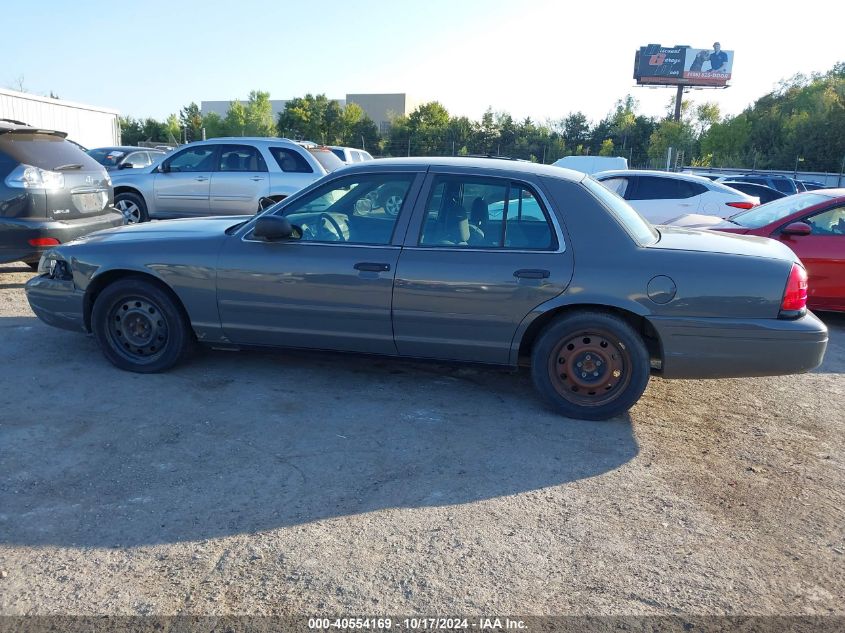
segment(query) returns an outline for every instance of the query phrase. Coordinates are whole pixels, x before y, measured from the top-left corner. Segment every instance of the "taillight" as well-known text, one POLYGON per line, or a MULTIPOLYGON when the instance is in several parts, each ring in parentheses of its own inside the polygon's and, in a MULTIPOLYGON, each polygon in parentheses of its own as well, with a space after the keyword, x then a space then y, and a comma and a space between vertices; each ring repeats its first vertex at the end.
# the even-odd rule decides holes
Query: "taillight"
POLYGON ((789 317, 798 315, 806 309, 808 294, 808 279, 806 271, 801 265, 793 263, 784 293, 781 306, 781 316, 789 317))
POLYGON ((32 246, 39 247, 54 246, 60 244, 59 240, 55 238, 34 238, 27 241, 32 246))
POLYGON ((742 201, 740 202, 726 202, 727 206, 730 206, 734 208, 746 210, 750 209, 757 205, 752 202, 742 201))

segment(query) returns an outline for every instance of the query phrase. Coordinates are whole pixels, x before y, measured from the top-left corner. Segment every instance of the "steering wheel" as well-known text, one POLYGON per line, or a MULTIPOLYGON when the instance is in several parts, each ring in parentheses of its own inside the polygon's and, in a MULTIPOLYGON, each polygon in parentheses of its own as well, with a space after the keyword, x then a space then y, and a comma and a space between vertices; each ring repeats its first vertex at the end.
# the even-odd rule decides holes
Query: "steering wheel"
POLYGON ((336 241, 345 241, 343 234, 343 231, 335 219, 329 213, 321 213, 319 217, 321 223, 321 230, 331 235, 332 231, 336 234, 336 241), (327 221, 332 230, 330 231, 322 225, 323 221, 327 221))

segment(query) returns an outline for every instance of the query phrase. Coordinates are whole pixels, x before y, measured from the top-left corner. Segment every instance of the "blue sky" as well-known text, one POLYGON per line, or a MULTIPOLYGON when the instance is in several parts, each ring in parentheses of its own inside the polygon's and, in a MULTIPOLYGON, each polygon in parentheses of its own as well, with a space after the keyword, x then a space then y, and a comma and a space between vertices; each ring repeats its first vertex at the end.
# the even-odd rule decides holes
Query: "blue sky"
POLYGON ((65 2, 42 0, 16 5, 13 20, 18 26, 5 29, 0 45, 0 86, 16 89, 20 77, 27 91, 118 109, 125 115, 164 117, 192 101, 244 98, 252 88, 266 90, 278 100, 311 92, 340 98, 352 92, 405 92, 420 101, 439 100, 450 112, 479 118, 488 106, 540 121, 581 109, 594 121, 607 114, 616 98, 633 93, 645 114, 661 114, 673 90, 634 88, 632 74, 634 50, 651 42, 709 47, 715 39, 736 53, 732 88, 692 92, 689 99, 716 101, 724 112, 735 113, 795 72, 825 71, 845 57, 839 29, 842 11, 829 2, 763 2, 646 4, 608 0, 592 4, 542 0, 431 0, 411 2, 377 0, 304 2, 193 1, 65 2), (648 6, 672 7, 661 12, 648 6))

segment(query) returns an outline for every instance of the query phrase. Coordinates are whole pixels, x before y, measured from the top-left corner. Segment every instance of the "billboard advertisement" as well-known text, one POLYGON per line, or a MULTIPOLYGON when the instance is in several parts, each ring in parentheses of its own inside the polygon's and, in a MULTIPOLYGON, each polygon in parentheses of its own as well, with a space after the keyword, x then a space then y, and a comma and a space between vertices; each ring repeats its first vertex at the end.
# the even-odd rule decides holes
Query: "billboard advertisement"
POLYGON ((712 87, 725 87, 731 76, 734 52, 723 50, 719 42, 715 42, 711 48, 695 48, 687 46, 666 47, 656 44, 652 44, 640 48, 636 55, 635 62, 634 77, 639 85, 682 85, 712 87))

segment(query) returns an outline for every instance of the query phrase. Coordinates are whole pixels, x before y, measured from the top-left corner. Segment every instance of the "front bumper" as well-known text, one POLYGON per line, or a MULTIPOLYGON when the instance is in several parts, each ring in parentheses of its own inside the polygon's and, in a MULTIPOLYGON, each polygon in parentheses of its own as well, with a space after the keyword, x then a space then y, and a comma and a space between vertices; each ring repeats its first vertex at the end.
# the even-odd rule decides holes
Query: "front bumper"
POLYGON ((72 280, 51 279, 45 273, 29 280, 25 286, 26 295, 30 305, 36 316, 47 324, 56 327, 69 330, 86 332, 84 317, 84 292, 76 288, 72 280))
POLYGON ((0 218, 0 262, 18 261, 37 262, 44 252, 54 246, 36 247, 29 244, 29 240, 40 238, 53 238, 62 244, 99 230, 121 226, 126 223, 123 214, 115 210, 94 216, 68 220, 37 220, 21 218, 0 218))
POLYGON ((662 376, 666 378, 716 378, 766 376, 802 373, 816 368, 822 363, 828 340, 827 327, 811 312, 795 320, 648 317, 658 334, 663 351, 662 376))

